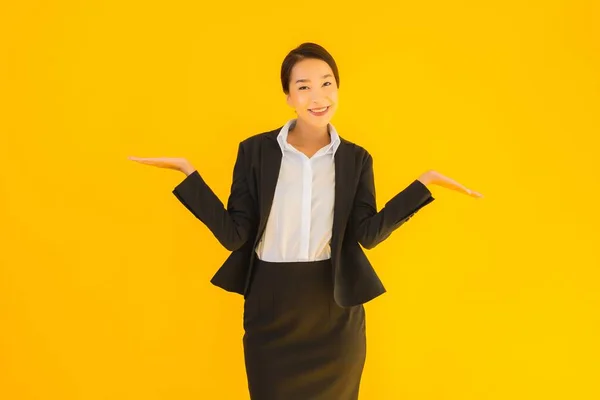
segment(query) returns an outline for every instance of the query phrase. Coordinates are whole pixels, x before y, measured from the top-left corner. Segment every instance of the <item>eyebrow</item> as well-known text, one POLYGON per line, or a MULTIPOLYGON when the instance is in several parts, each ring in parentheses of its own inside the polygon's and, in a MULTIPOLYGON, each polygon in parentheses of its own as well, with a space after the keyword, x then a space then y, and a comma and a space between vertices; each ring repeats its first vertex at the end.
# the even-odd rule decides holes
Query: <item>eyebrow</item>
MULTIPOLYGON (((309 82, 310 82, 310 79, 299 79, 294 83, 309 82)), ((328 77, 332 77, 332 75, 331 74, 327 74, 322 76, 322 79, 324 79, 328 77)))

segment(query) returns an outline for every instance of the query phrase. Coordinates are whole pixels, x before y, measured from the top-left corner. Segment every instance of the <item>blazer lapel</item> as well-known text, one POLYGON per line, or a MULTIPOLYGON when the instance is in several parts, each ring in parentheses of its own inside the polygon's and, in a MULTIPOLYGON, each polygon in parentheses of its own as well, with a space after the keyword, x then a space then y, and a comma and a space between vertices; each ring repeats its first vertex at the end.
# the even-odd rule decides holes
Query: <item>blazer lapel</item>
POLYGON ((261 238, 268 219, 273 201, 277 182, 280 170, 282 157, 281 149, 276 138, 281 128, 278 128, 267 135, 260 160, 259 173, 260 180, 258 197, 259 201, 260 219, 257 234, 256 243, 261 238))
POLYGON ((354 184, 355 161, 351 146, 345 140, 340 138, 341 142, 335 154, 335 187, 334 210, 331 247, 332 245, 332 254, 336 254, 337 245, 341 245, 340 236, 343 233, 347 223, 347 219, 351 208, 352 195, 354 184))

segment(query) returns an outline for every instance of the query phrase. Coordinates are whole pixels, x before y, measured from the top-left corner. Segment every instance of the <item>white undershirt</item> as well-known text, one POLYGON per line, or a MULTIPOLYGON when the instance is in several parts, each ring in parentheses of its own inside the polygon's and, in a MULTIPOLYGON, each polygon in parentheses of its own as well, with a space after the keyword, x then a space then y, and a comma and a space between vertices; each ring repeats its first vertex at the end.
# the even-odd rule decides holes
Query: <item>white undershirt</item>
POLYGON ((255 250, 259 259, 271 262, 319 261, 331 258, 330 240, 332 233, 335 180, 334 155, 341 141, 333 125, 328 124, 331 142, 309 158, 286 141, 289 130, 295 126, 296 118, 286 123, 280 131, 277 140, 282 151, 282 162, 272 205, 264 233, 255 250))

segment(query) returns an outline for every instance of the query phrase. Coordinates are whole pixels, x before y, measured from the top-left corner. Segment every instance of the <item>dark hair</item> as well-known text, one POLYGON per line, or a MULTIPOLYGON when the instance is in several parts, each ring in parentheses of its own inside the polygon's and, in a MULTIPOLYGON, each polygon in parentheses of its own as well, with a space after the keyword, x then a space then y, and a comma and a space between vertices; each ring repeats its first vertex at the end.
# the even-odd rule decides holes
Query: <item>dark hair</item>
POLYGON ((329 65, 332 70, 338 87, 339 87, 339 73, 334 59, 328 51, 320 45, 309 42, 305 42, 289 52, 283 61, 281 68, 281 81, 283 90, 285 94, 289 94, 289 86, 292 68, 299 61, 303 59, 310 58, 323 60, 329 65))

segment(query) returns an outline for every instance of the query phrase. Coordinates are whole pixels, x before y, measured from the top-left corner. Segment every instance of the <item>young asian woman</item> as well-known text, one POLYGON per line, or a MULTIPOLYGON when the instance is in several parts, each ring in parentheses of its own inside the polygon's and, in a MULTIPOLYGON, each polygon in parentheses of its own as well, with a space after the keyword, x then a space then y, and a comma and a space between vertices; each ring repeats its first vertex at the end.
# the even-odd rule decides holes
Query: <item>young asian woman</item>
POLYGON ((239 144, 227 206, 222 203, 192 164, 184 158, 129 158, 144 164, 181 171, 187 176, 173 189, 173 194, 192 214, 206 225, 222 245, 232 252, 210 281, 218 287, 244 296, 244 355, 250 395, 253 400, 356 400, 366 357, 366 329, 364 304, 386 291, 363 250, 377 246, 424 207, 435 200, 428 186, 438 185, 478 198, 483 196, 434 170, 424 172, 377 211, 372 156, 362 147, 341 137, 331 122, 338 105, 339 72, 331 54, 317 43, 304 43, 288 53, 281 66, 281 82, 287 103, 298 115, 278 128, 253 135, 239 144))

